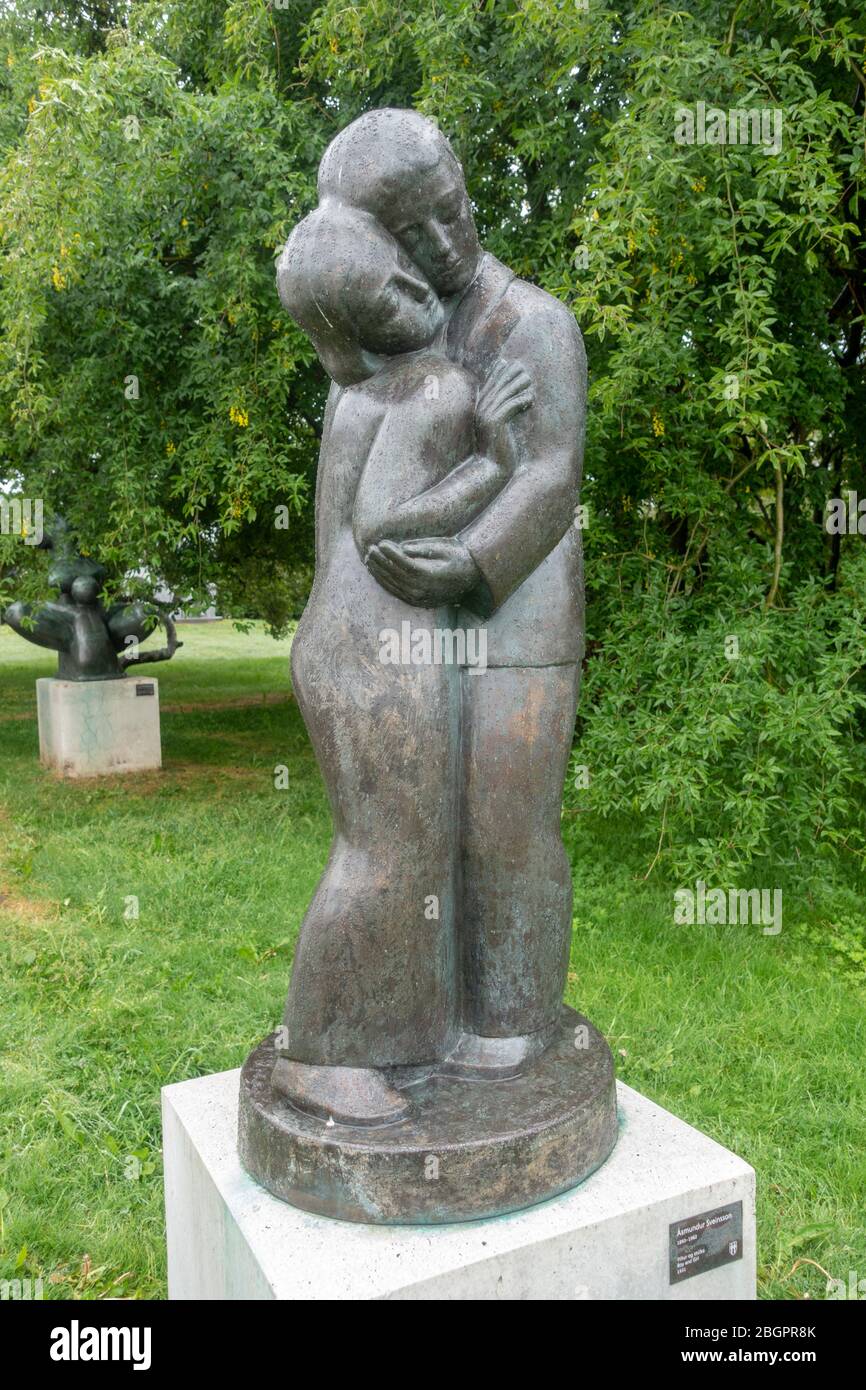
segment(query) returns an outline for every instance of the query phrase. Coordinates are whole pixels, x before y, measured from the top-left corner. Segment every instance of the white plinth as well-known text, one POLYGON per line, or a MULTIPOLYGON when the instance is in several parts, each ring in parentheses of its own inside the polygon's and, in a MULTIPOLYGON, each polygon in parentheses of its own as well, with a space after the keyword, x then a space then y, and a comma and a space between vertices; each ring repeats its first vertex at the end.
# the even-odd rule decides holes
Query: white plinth
POLYGON ((364 1226, 311 1215, 275 1199, 244 1172, 235 1154, 239 1070, 173 1084, 163 1089, 163 1134, 170 1298, 232 1300, 569 1300, 573 1299, 746 1300, 755 1298, 755 1174, 744 1161, 620 1082, 618 1089, 622 1133, 609 1160, 580 1187, 528 1210, 489 1220, 438 1226, 364 1226), (689 1227, 683 1249, 700 1262, 700 1239, 692 1218, 732 1206, 742 1201, 740 1258, 671 1283, 671 1224, 689 1227))
POLYGON ((150 678, 129 676, 117 680, 76 682, 42 678, 36 682, 41 762, 66 777, 75 778, 151 770, 161 768, 161 748, 158 682, 150 678))

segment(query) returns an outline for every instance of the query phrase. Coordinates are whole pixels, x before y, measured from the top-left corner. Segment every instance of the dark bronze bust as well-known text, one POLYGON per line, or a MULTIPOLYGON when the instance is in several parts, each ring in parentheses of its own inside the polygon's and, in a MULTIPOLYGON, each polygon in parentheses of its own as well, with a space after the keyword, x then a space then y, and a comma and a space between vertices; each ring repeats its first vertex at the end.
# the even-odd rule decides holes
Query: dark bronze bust
POLYGON ((106 608, 100 598, 106 572, 102 565, 81 554, 62 517, 43 538, 42 547, 53 551, 53 563, 49 573, 49 583, 60 591, 60 598, 37 605, 17 601, 8 607, 0 618, 26 640, 59 653, 57 679, 78 682, 122 679, 130 666, 169 660, 180 646, 172 620, 142 602, 118 601, 106 608), (151 635, 161 621, 166 628, 167 646, 141 653, 138 645, 151 635))

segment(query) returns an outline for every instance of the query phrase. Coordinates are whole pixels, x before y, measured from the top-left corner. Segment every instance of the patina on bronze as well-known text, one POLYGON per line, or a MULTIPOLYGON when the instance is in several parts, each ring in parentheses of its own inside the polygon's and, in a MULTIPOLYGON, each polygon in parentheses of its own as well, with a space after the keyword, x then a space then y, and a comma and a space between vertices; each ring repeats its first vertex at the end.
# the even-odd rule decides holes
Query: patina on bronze
POLYGON ((58 517, 40 545, 54 553, 48 582, 61 591, 59 599, 36 605, 17 601, 0 614, 0 619, 28 641, 59 653, 57 679, 78 682, 122 679, 128 668, 170 659, 181 645, 171 618, 140 602, 120 600, 106 608, 99 598, 107 572, 101 564, 81 554, 64 520, 58 517), (162 648, 139 652, 139 644, 152 634, 160 622, 166 627, 167 645, 162 648))
POLYGON ((315 585, 292 647, 293 684, 328 790, 334 821, 332 853, 301 928, 282 1028, 253 1052, 242 1073, 238 1145, 246 1169, 277 1195, 315 1211, 359 1221, 449 1221, 513 1210, 574 1186, 604 1161, 617 1137, 611 1051, 597 1030, 562 1006, 571 930, 573 884, 559 829, 562 791, 573 734, 583 643, 582 551, 574 514, 579 494, 586 406, 586 367, 581 335, 567 307, 514 275, 479 245, 461 168, 438 127, 412 111, 382 110, 358 118, 333 141, 319 166, 320 207, 296 227, 279 258, 278 287, 286 309, 309 334, 333 382, 326 413, 317 486, 315 585), (392 634, 415 633, 408 655, 392 634), (424 1175, 423 1156, 436 1158, 436 1176, 424 1175))
POLYGON ((256 1177, 277 1196, 309 1211, 353 1221, 398 1224, 468 1220, 516 1210, 563 1191, 601 1165, 617 1138, 614 1077, 609 1048, 590 1023, 564 1007, 557 1031, 539 1059, 510 1082, 469 1082, 436 1071, 409 1089, 414 1117, 378 1128, 335 1126, 322 1135, 322 1122, 280 1101, 270 1080, 275 1058, 273 1034, 251 1054, 243 1070, 242 1146, 256 1155, 256 1177), (581 1065, 575 1066, 575 1036, 584 1037, 587 1046, 581 1065))

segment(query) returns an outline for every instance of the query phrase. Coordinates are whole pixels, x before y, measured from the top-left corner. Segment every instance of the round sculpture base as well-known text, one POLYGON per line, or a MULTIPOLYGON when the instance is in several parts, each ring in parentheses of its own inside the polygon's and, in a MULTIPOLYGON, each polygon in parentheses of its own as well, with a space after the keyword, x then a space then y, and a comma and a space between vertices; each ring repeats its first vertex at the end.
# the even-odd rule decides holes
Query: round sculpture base
POLYGON ((368 1223, 442 1223, 489 1217, 529 1206, 576 1186, 604 1162, 617 1140, 617 1116, 613 1059, 605 1039, 584 1017, 563 1006, 560 1030, 550 1046, 518 1076, 505 1080, 472 1080, 435 1073, 404 1090, 413 1107, 410 1117, 377 1129, 337 1125, 303 1114, 271 1089, 271 1076, 276 1059, 273 1034, 263 1041, 248 1057, 240 1076, 239 1153, 244 1168, 274 1195, 305 1210, 345 1220, 368 1223))

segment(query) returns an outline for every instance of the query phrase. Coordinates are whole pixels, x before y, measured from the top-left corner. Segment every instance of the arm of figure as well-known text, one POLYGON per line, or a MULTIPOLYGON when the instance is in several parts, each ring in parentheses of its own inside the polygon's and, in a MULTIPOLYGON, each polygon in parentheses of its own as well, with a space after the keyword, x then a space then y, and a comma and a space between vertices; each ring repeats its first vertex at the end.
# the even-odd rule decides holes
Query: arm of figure
POLYGON ((51 601, 35 607, 31 604, 18 601, 9 606, 2 615, 2 619, 18 634, 32 643, 53 651, 66 652, 70 648, 74 633, 74 619, 72 607, 51 601))
MULTIPOLYGON (((587 373, 582 337, 570 311, 546 295, 533 313, 524 314, 505 344, 502 355, 506 361, 524 363, 535 385, 535 406, 513 422, 518 464, 506 485, 483 512, 460 531, 459 538, 471 554, 483 581, 467 601, 485 617, 496 611, 557 545, 573 522, 581 479, 586 407, 587 373)), ((532 289, 535 299, 542 293, 532 289)))
POLYGON ((504 346, 500 357, 511 364, 525 364, 534 384, 535 405, 510 425, 518 461, 509 479, 491 502, 456 535, 441 533, 401 545, 386 541, 370 550, 367 564, 379 582, 399 597, 416 604, 461 601, 485 618, 493 614, 558 544, 572 522, 581 479, 586 401, 586 362, 581 335, 569 310, 535 287, 523 286, 519 320, 504 346))
POLYGON ((170 617, 149 610, 140 603, 119 602, 111 607, 106 616, 106 624, 110 640, 118 653, 121 666, 124 670, 133 665, 137 666, 169 660, 183 643, 178 641, 174 623, 170 617), (156 629, 161 622, 166 628, 167 646, 157 649, 140 650, 140 646, 156 629))
POLYGON ((355 504, 354 532, 359 551, 365 558, 370 545, 383 540, 400 541, 458 531, 483 509, 504 485, 517 461, 507 423, 532 403, 531 383, 522 369, 498 364, 479 391, 475 409, 476 451, 465 458, 439 482, 417 493, 408 485, 417 469, 417 461, 430 446, 430 430, 436 430, 438 448, 444 446, 441 432, 455 429, 467 404, 465 397, 442 402, 435 402, 436 414, 419 418, 417 403, 389 413, 378 433, 360 481, 355 504))
POLYGON ((122 652, 132 645, 128 639, 134 639, 138 643, 142 643, 151 635, 158 625, 158 615, 145 609, 142 604, 120 602, 111 606, 106 615, 106 623, 110 640, 116 651, 122 652))

